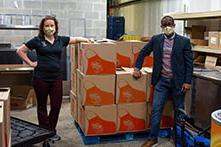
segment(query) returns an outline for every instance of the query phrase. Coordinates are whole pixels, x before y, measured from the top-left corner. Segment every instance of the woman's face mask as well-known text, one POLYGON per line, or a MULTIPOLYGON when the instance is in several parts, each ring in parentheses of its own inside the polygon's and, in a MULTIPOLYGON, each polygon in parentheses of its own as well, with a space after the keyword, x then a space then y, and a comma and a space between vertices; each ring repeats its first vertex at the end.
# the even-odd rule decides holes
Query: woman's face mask
POLYGON ((43 32, 44 30, 45 35, 50 36, 54 35, 54 34, 56 31, 55 27, 55 23, 54 20, 46 20, 44 23, 43 32))
POLYGON ((174 27, 166 26, 168 27, 164 27, 162 30, 165 35, 170 36, 174 31, 174 27))
POLYGON ((43 29, 45 34, 48 36, 50 36, 54 35, 55 31, 55 27, 44 27, 44 29, 43 29))

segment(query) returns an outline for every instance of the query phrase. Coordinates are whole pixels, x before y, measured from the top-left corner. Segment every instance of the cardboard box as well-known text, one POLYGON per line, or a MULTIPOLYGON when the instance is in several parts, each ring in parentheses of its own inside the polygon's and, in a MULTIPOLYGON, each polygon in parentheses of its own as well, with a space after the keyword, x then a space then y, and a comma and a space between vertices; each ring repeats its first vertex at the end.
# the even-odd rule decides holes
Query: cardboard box
POLYGON ((82 105, 105 105, 114 104, 115 102, 115 75, 86 75, 77 70, 78 85, 77 86, 78 88, 77 95, 80 100, 82 105))
MULTIPOLYGON (((173 127, 174 123, 174 117, 173 102, 170 100, 166 102, 161 118, 160 124, 160 128, 169 128, 173 127)), ((152 103, 148 103, 147 110, 148 108, 148 128, 150 128, 151 122, 151 115, 152 107, 152 103)))
POLYGON ((0 146, 3 147, 8 147, 6 146, 6 142, 5 139, 6 141, 5 137, 6 129, 5 131, 6 128, 5 127, 6 123, 5 122, 4 107, 4 102, 2 101, 0 101, 0 146))
POLYGON ((11 99, 10 97, 11 101, 10 103, 11 105, 11 109, 14 110, 18 109, 20 110, 29 108, 35 105, 33 104, 36 104, 36 97, 35 92, 32 86, 24 85, 16 85, 12 87, 11 94, 11 99))
POLYGON ((6 125, 5 122, 4 118, 5 120, 4 115, 4 102, 2 101, 0 101, 0 146, 3 147, 7 147, 6 144, 5 139, 5 135, 6 131, 5 128, 6 130, 5 126, 6 125))
POLYGON ((116 47, 114 43, 109 42, 105 42, 103 43, 92 43, 94 44, 88 43, 82 43, 80 49, 78 53, 79 61, 78 63, 80 71, 87 75, 107 74, 115 74, 116 68, 116 47))
POLYGON ((154 94, 154 86, 152 86, 151 85, 150 89, 149 93, 150 92, 149 96, 149 100, 146 102, 152 103, 153 102, 154 94))
POLYGON ((219 32, 209 32, 209 47, 214 48, 218 48, 219 46, 219 32))
POLYGON ((117 115, 116 106, 115 104, 111 105, 95 106, 83 106, 79 104, 78 107, 78 115, 79 125, 84 133, 85 136, 91 136, 102 135, 115 134, 117 131, 117 115))
POLYGON ((208 40, 198 39, 191 39, 191 43, 194 45, 203 46, 208 46, 208 40))
POLYGON ((117 71, 116 74, 117 78, 116 79, 116 104, 129 103, 142 102, 146 102, 146 76, 144 72, 142 77, 138 79, 133 78, 132 74, 134 69, 124 68, 120 71, 117 71))
POLYGON ((132 51, 131 42, 127 41, 117 41, 113 43, 117 44, 116 45, 117 59, 117 67, 132 67, 132 51))
POLYGON ((211 69, 215 69, 215 67, 217 63, 218 58, 213 56, 206 56, 205 63, 206 64, 204 64, 206 68, 211 69))
POLYGON ((218 48, 221 48, 221 32, 219 32, 219 43, 218 48))
POLYGON ((71 90, 70 92, 70 106, 71 114, 75 121, 78 122, 78 102, 77 97, 71 90))
POLYGON ((71 69, 72 72, 78 68, 78 52, 80 45, 78 42, 77 44, 71 45, 70 51, 70 55, 71 69))
POLYGON ((197 44, 197 45, 202 46, 208 46, 208 40, 206 40, 198 39, 197 44))
MULTIPOLYGON (((148 42, 145 42, 132 40, 128 41, 130 40, 126 41, 114 41, 115 45, 116 43, 117 55, 117 66, 118 68, 123 67, 134 67, 136 61, 140 51, 146 44, 148 42)), ((153 65, 153 58, 152 54, 149 56, 145 57, 143 65, 145 67, 152 67, 153 65)))
MULTIPOLYGON (((2 108, 1 112, 0 117, 2 116, 2 120, 0 126, 1 126, 0 129, 1 134, 0 132, 1 135, 2 133, 3 131, 4 136, 1 137, 4 138, 4 143, 2 142, 4 144, 3 147, 4 147, 5 144, 5 147, 6 147, 10 146, 11 142, 11 136, 10 138, 11 134, 10 121, 10 88, 0 88, 0 104, 1 102, 0 107, 1 107, 0 109, 2 108)), ((1 142, 0 140, 0 144, 1 146, 1 142)))
POLYGON ((204 39, 204 33, 206 30, 206 26, 198 25, 192 25, 191 30, 191 38, 194 39, 204 39))
MULTIPOLYGON (((133 55, 132 60, 132 67, 134 67, 139 54, 141 49, 148 43, 146 42, 135 41, 131 42, 132 44, 132 57, 133 55)), ((153 65, 153 58, 151 54, 150 56, 146 56, 144 60, 143 67, 152 67, 153 65)))
POLYGON ((33 90, 33 87, 29 85, 14 85, 11 89, 11 96, 15 96, 19 97, 26 98, 28 93, 32 88, 33 90))
POLYGON ((146 93, 147 97, 146 101, 149 102, 150 100, 152 84, 151 85, 152 73, 152 68, 147 67, 143 67, 142 70, 146 75, 146 81, 147 79, 146 86, 146 93))
POLYGON ((71 74, 71 90, 77 97, 77 70, 74 70, 71 74))
POLYGON ((78 107, 77 112, 78 116, 77 114, 78 119, 77 117, 78 123, 78 124, 82 130, 83 132, 85 129, 85 108, 84 110, 85 106, 82 105, 80 100, 78 97, 77 102, 78 100, 77 104, 78 102, 77 109, 78 107))
POLYGON ((136 103, 122 104, 118 104, 117 108, 118 112, 118 129, 117 129, 119 133, 124 132, 145 131, 144 130, 146 129, 147 125, 147 106, 146 102, 142 103, 136 103))
POLYGON ((190 27, 184 27, 184 32, 186 33, 186 37, 191 38, 192 38, 192 28, 190 27))

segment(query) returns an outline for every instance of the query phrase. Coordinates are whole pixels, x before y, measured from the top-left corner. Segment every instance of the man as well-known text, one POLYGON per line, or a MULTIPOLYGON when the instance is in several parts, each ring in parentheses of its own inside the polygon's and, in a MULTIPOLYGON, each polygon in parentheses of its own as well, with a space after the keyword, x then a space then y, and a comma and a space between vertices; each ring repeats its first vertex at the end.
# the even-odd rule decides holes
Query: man
POLYGON ((189 39, 179 35, 174 32, 175 25, 174 20, 171 16, 164 16, 161 20, 161 26, 163 33, 153 36, 152 38, 144 47, 140 52, 134 68, 133 77, 136 78, 140 78, 141 74, 140 70, 142 66, 145 56, 148 56, 153 50, 154 62, 153 68, 152 79, 151 83, 154 87, 154 97, 152 106, 151 119, 151 126, 149 138, 141 147, 150 147, 157 144, 158 140, 157 140, 159 132, 160 126, 161 115, 164 108, 165 103, 168 96, 173 96, 174 110, 180 109, 184 109, 184 101, 185 93, 189 90, 191 86, 192 74, 193 70, 191 45, 189 39))

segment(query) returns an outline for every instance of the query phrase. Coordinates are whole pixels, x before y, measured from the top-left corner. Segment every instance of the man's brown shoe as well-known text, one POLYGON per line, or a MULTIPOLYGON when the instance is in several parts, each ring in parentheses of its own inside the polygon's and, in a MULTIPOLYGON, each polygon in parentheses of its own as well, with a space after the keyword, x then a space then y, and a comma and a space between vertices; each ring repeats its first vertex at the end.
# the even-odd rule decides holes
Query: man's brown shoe
POLYGON ((141 147, 151 147, 155 145, 157 145, 157 140, 149 140, 145 142, 141 147))

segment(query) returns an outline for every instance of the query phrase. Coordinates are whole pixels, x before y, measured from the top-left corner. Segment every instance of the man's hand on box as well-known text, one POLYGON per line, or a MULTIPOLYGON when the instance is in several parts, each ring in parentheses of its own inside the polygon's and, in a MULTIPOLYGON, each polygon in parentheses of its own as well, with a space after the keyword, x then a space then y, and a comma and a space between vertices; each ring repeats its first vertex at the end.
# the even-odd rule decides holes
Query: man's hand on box
POLYGON ((141 71, 140 70, 135 68, 133 73, 133 77, 136 79, 139 79, 142 75, 141 71))
POLYGON ((186 93, 189 89, 190 91, 191 85, 192 84, 185 83, 182 85, 182 92, 186 93))

